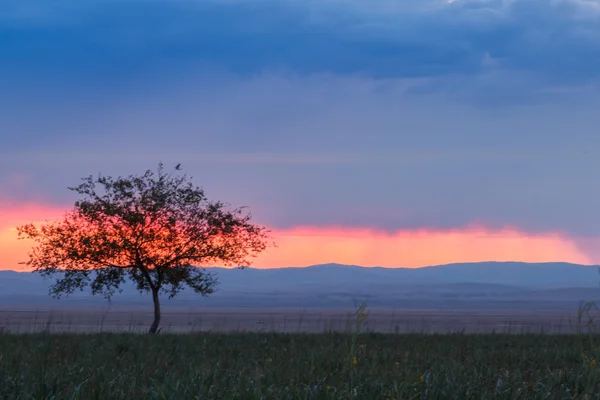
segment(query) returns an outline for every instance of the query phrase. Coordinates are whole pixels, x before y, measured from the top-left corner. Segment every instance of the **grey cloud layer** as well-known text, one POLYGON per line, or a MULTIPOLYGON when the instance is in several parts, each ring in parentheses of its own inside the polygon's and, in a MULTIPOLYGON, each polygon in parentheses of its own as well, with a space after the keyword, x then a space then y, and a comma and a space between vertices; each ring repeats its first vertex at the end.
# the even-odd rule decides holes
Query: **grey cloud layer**
POLYGON ((514 225, 533 230, 564 230, 577 234, 600 234, 600 174, 600 163, 593 150, 600 148, 597 77, 600 72, 600 22, 597 1, 491 1, 459 0, 454 2, 317 0, 303 2, 265 1, 178 1, 10 2, 0 17, 1 51, 0 73, 0 197, 71 202, 67 188, 83 175, 96 173, 123 174, 139 172, 159 162, 180 162, 214 197, 251 206, 262 221, 277 226, 304 224, 367 225, 389 230, 407 227, 457 227, 479 220, 493 226, 514 225))
MULTIPOLYGON (((583 107, 539 105, 496 111, 465 106, 441 95, 425 95, 417 99, 406 93, 411 83, 401 82, 334 78, 330 76, 299 78, 265 76, 251 80, 226 80, 216 92, 203 90, 211 85, 201 80, 167 92, 130 94, 101 107, 89 102, 51 115, 51 122, 39 121, 29 127, 28 135, 39 140, 0 151, 0 181, 4 193, 24 200, 39 197, 56 202, 73 201, 65 187, 75 184, 81 176, 99 172, 117 175, 140 172, 161 160, 172 164, 180 162, 212 196, 252 207, 257 217, 273 226, 312 225, 364 225, 391 230, 410 227, 463 227, 476 220, 498 228, 506 223, 531 230, 562 230, 581 235, 599 234, 600 164, 593 150, 600 148, 598 96, 587 96, 583 107)), ((12 131, 4 119, 0 123, 2 132, 12 131)))
POLYGON ((530 74, 530 83, 536 90, 543 85, 585 84, 596 81, 600 70, 600 13, 597 0, 509 0, 403 1, 286 1, 95 1, 84 5, 62 1, 52 5, 40 2, 9 2, 5 16, 0 22, 0 34, 4 39, 4 55, 9 67, 34 66, 35 59, 44 58, 46 73, 93 73, 110 83, 143 70, 166 68, 169 63, 202 64, 239 74, 253 75, 275 70, 302 75, 320 73, 358 75, 375 78, 445 77, 444 81, 429 86, 429 90, 459 90, 452 85, 463 85, 459 77, 481 75, 488 86, 503 87, 498 81, 509 79, 516 73, 530 74))

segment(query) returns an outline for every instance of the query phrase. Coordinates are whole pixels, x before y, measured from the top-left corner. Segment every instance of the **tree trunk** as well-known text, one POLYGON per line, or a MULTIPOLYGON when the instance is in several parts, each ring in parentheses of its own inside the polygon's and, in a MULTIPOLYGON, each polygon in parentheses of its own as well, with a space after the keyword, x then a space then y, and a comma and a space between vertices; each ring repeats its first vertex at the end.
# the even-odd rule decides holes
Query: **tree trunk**
POLYGON ((158 288, 154 289, 153 287, 152 292, 154 307, 154 320, 150 328, 149 333, 151 334, 155 334, 157 333, 161 318, 161 312, 159 298, 159 292, 158 288))

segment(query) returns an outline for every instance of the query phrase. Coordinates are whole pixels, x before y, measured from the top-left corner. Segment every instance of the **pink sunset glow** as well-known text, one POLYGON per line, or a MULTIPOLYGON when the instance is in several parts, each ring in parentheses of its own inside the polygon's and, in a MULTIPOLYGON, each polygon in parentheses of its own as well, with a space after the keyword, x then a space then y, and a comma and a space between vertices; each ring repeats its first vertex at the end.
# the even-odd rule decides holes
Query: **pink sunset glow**
MULTIPOLYGON (((544 262, 563 261, 582 264, 592 264, 595 258, 581 249, 576 240, 559 233, 532 233, 513 228, 494 230, 478 225, 463 229, 441 230, 430 229, 402 230, 390 233, 359 227, 299 227, 281 230, 273 229, 272 235, 277 245, 258 257, 253 266, 260 268, 272 268, 294 266, 303 266, 324 263, 333 263, 388 267, 417 267, 457 262, 502 261, 544 262)), ((23 266, 18 263, 26 260, 28 251, 33 243, 26 240, 18 240, 16 226, 29 222, 40 223, 60 218, 66 209, 35 204, 15 205, 8 204, 0 207, 0 267, 4 269, 22 270, 23 266)))
POLYGON ((259 258, 256 263, 256 267, 300 266, 331 262, 367 266, 396 267, 418 267, 458 262, 503 261, 546 262, 565 261, 582 264, 588 264, 593 262, 591 257, 579 249, 576 242, 558 233, 548 233, 538 234, 524 232, 514 228, 492 230, 478 226, 461 230, 433 230, 429 229, 409 230, 401 230, 393 233, 379 232, 371 229, 353 228, 304 227, 273 232, 279 247, 270 250, 259 258))

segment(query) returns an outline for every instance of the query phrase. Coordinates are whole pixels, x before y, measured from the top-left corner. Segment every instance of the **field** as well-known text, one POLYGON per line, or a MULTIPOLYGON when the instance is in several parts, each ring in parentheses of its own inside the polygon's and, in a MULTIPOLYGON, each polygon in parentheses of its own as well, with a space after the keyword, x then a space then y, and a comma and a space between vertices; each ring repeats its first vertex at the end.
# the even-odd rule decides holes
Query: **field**
POLYGON ((561 335, 469 335, 459 334, 437 335, 413 334, 406 335, 386 334, 284 334, 270 333, 192 334, 181 335, 171 334, 147 335, 103 333, 99 334, 44 334, 0 335, 0 398, 5 399, 482 399, 490 398, 517 399, 551 399, 598 398, 600 391, 600 368, 594 362, 600 355, 594 336, 561 335))
MULTIPOLYGON (((516 309, 464 309, 460 310, 426 309, 394 309, 372 308, 363 328, 367 331, 385 333, 555 333, 565 334, 574 332, 570 322, 577 320, 577 308, 564 310, 516 309)), ((188 309, 170 308, 163 310, 162 328, 164 333, 216 332, 222 333, 243 331, 250 332, 308 333, 345 332, 355 310, 314 308, 304 309, 278 308, 220 308, 188 309)), ((120 332, 137 333, 147 331, 153 317, 150 307, 139 308, 95 309, 0 309, 0 331, 16 333, 29 333, 45 331, 59 333, 120 332)))
POLYGON ((0 398, 5 399, 488 399, 600 399, 600 337, 583 329, 587 323, 585 309, 575 323, 576 334, 414 334, 369 332, 367 326, 373 315, 360 308, 346 320, 346 332, 306 333, 257 332, 197 333, 146 335, 131 333, 50 333, 49 329, 36 333, 0 334, 0 398))

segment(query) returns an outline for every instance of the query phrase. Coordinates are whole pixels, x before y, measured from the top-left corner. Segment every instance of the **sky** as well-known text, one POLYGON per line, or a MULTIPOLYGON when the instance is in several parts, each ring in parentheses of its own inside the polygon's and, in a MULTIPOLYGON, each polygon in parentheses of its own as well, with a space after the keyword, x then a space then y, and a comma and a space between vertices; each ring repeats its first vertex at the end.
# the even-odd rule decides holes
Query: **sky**
POLYGON ((89 174, 125 175, 142 173, 162 162, 168 167, 179 163, 210 198, 250 208, 256 222, 270 227, 278 246, 258 258, 253 265, 260 268, 295 266, 332 262, 370 266, 413 267, 466 261, 565 261, 588 264, 600 263, 600 112, 600 0, 112 0, 4 0, 0 5, 0 269, 20 269, 31 243, 16 240, 16 224, 55 220, 71 207, 76 198, 67 188, 89 174))

